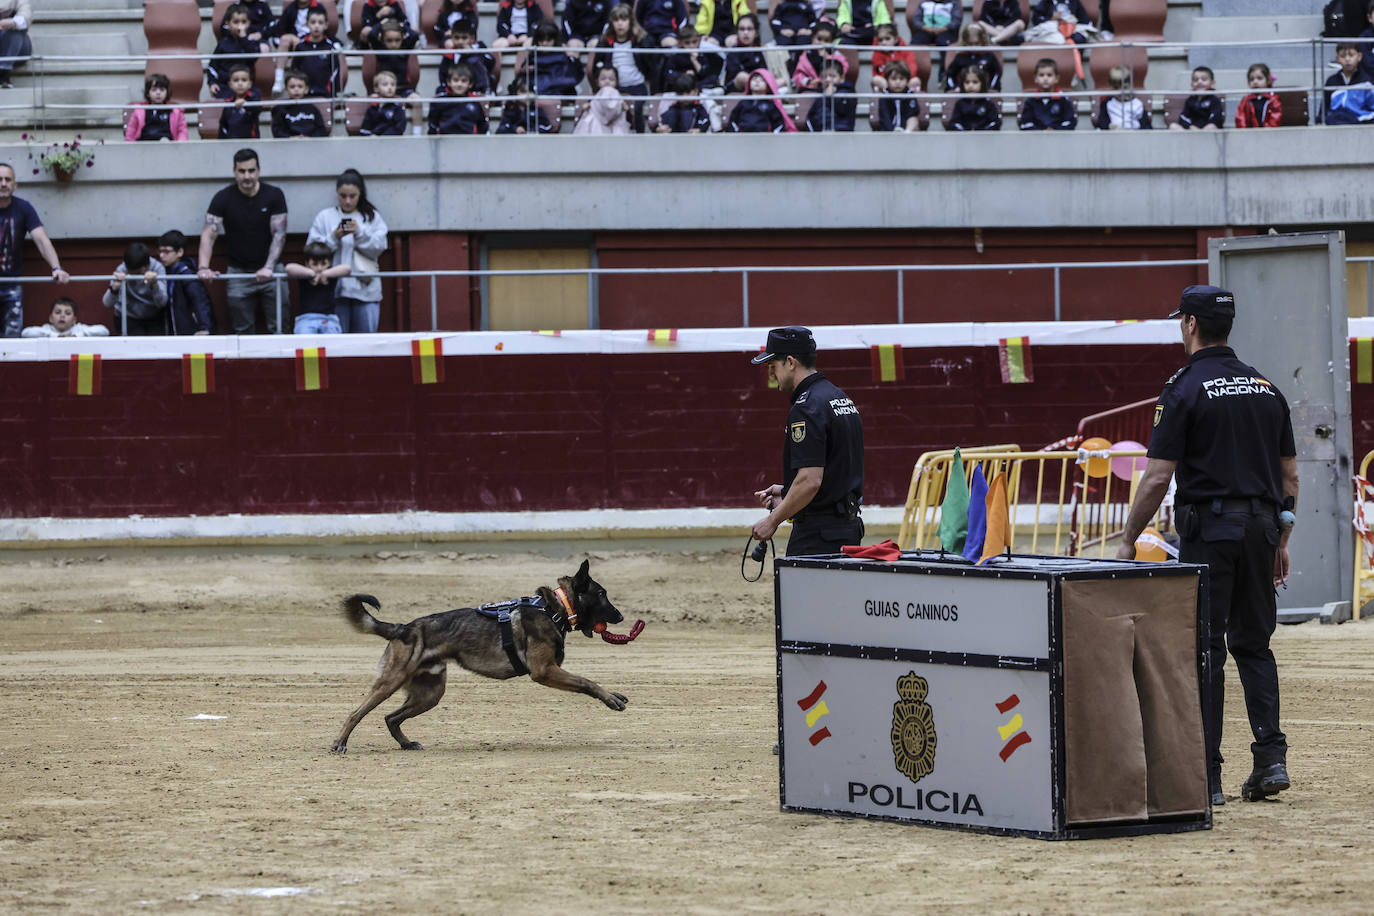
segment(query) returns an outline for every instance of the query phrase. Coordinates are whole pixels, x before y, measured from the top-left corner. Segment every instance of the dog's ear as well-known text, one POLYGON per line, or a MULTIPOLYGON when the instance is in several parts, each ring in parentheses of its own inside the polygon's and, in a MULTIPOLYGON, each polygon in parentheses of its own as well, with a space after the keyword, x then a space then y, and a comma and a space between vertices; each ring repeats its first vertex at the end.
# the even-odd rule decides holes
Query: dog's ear
POLYGON ((579 581, 584 581, 589 579, 589 560, 584 559, 575 576, 575 579, 579 581))

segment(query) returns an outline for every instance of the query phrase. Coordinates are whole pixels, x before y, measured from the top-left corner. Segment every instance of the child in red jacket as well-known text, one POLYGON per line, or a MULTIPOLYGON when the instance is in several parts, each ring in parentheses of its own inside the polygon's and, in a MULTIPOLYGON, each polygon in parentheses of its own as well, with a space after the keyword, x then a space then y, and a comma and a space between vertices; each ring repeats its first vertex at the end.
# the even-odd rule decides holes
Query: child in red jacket
POLYGON ((1266 64, 1256 63, 1247 70, 1247 81, 1253 92, 1243 98, 1237 110, 1235 120, 1237 128, 1278 127, 1282 117, 1282 107, 1276 94, 1270 91, 1273 83, 1273 78, 1270 70, 1266 64))

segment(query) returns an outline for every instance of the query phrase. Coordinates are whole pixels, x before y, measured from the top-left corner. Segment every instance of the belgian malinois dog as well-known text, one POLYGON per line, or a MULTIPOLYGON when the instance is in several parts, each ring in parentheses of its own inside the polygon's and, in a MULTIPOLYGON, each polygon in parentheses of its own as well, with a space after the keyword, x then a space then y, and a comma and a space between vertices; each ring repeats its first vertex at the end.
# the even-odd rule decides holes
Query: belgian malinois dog
POLYGON ((576 629, 590 639, 600 626, 622 622, 622 615, 609 600, 605 589, 588 575, 589 563, 584 560, 574 577, 559 577, 557 588, 538 587, 536 599, 440 612, 401 625, 377 620, 364 605, 380 611, 380 602, 370 595, 355 594, 342 601, 343 615, 356 630, 381 636, 389 641, 380 661, 378 675, 365 701, 348 717, 331 750, 345 754, 350 733, 367 714, 402 687, 409 693, 404 704, 384 718, 389 731, 404 750, 420 750, 422 745, 405 737, 400 724, 437 706, 445 691, 447 664, 450 659, 478 675, 505 680, 526 673, 537 683, 562 690, 589 694, 617 712, 626 709, 627 696, 607 690, 592 681, 562 669, 565 635, 576 629), (504 609, 505 624, 494 609, 504 609))

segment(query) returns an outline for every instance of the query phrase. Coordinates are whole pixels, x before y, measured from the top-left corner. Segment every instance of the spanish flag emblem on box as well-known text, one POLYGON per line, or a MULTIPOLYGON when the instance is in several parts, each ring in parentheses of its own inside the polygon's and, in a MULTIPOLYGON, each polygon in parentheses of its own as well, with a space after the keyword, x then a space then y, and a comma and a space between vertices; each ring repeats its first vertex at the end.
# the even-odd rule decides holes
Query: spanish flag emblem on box
POLYGON ((900 344, 879 344, 871 347, 871 357, 873 377, 874 382, 892 382, 904 380, 904 368, 902 356, 902 348, 900 344))
POLYGON ((296 374, 296 387, 298 391, 324 390, 329 387, 325 347, 297 349, 295 362, 296 374))
POLYGON ((188 353, 182 355, 182 369, 183 393, 187 395, 213 393, 215 389, 213 355, 206 353, 188 353))
POLYGON ((678 333, 677 329, 652 329, 648 331, 647 340, 651 343, 661 345, 668 345, 676 342, 678 333))
POLYGON ((441 338, 412 339, 412 361, 413 383, 418 384, 432 384, 444 382, 444 365, 441 338))
POLYGON ((1002 383, 1028 383, 1034 381, 1029 339, 1028 337, 1003 338, 999 342, 999 363, 1002 383))
POLYGON ((81 396, 90 395, 99 395, 101 388, 101 356, 97 354, 83 353, 70 356, 69 371, 69 394, 81 396))

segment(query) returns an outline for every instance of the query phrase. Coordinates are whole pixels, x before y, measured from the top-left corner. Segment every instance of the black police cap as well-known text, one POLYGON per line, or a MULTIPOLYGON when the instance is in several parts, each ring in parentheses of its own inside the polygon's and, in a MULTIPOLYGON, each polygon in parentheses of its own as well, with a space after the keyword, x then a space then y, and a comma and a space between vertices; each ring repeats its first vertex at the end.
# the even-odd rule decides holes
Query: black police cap
POLYGON ((816 345, 811 331, 807 327, 794 327, 774 328, 769 331, 765 351, 752 359, 753 364, 760 364, 790 355, 795 356, 807 356, 816 353, 816 345))
POLYGON ((1184 290, 1179 305, 1168 317, 1173 318, 1186 314, 1205 319, 1224 318, 1233 318, 1235 314, 1235 300, 1232 292, 1211 285, 1191 285, 1184 290))

